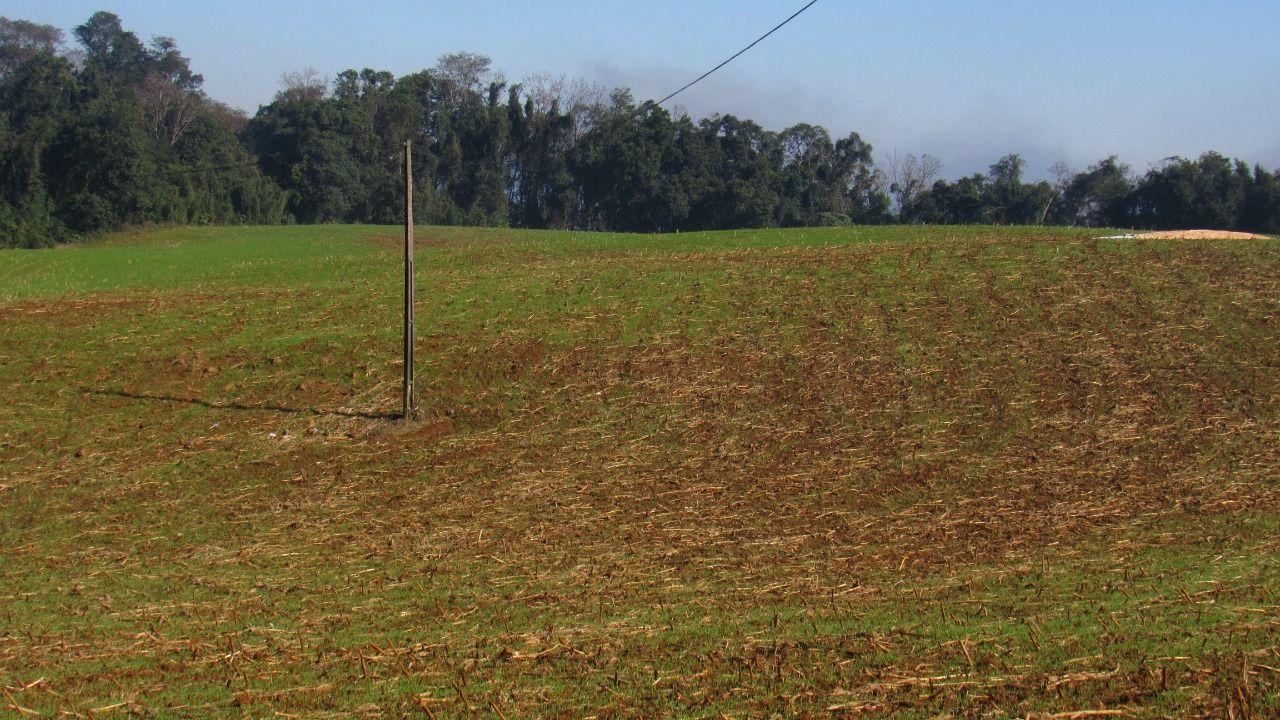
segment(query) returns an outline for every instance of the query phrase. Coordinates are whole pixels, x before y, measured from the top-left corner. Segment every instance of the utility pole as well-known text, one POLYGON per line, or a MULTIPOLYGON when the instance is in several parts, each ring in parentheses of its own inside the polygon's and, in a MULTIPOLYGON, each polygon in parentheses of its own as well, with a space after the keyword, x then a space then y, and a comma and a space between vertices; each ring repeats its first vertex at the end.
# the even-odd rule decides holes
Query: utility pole
POLYGON ((413 192, 411 141, 407 140, 404 143, 404 180, 405 202, 404 259, 404 298, 403 379, 402 418, 407 421, 411 418, 414 412, 414 260, 413 255, 414 243, 413 192))

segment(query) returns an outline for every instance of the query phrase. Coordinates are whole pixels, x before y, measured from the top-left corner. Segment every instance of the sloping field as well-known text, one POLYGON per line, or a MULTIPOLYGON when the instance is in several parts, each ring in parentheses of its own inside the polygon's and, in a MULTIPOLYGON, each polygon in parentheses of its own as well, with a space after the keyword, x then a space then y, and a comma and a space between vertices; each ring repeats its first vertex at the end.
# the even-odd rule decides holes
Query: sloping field
POLYGON ((1280 702, 1280 242, 1095 240, 1082 233, 1039 229, 893 228, 631 236, 420 228, 418 254, 420 422, 389 421, 398 406, 399 262, 395 227, 164 229, 81 248, 0 253, 0 714, 15 717, 655 717, 1276 717, 1280 702))

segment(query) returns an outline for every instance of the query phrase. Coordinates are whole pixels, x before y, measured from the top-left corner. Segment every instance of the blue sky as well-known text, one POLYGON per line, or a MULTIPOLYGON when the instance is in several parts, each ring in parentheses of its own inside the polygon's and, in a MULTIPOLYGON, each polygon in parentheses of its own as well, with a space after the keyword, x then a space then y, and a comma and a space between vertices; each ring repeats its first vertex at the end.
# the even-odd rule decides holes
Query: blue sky
MULTIPOLYGON (((857 130, 878 152, 929 153, 942 159, 949 178, 983 169, 1005 152, 1020 152, 1036 177, 1059 159, 1079 169, 1113 152, 1139 171, 1169 155, 1193 156, 1210 149, 1280 168, 1280 0, 1019 2, 990 0, 955 2, 821 0, 808 12, 728 67, 673 101, 697 116, 719 111, 749 117, 775 129, 803 121, 826 125, 835 135, 857 130)), ((638 98, 661 97, 712 66, 799 8, 804 0, 565 0, 539 3, 478 0, 367 0, 355 3, 258 0, 160 1, 7 0, 0 14, 71 28, 99 9, 111 10, 140 36, 171 35, 205 77, 208 94, 252 112, 274 94, 282 72, 313 66, 328 77, 347 67, 373 67, 401 74, 432 66, 441 53, 462 49, 487 55, 513 80, 541 71, 631 87, 638 98)))

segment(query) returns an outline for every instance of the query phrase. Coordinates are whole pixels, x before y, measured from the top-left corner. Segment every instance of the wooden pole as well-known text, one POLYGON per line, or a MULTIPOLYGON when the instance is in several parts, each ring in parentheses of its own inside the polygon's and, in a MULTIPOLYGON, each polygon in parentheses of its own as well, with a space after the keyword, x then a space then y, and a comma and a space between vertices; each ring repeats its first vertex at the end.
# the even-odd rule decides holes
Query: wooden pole
POLYGON ((413 254, 414 236, 412 166, 411 141, 407 139, 404 143, 404 180, 405 202, 404 259, 404 344, 403 348, 404 360, 402 410, 402 417, 406 420, 410 419, 414 411, 414 262, 413 254))

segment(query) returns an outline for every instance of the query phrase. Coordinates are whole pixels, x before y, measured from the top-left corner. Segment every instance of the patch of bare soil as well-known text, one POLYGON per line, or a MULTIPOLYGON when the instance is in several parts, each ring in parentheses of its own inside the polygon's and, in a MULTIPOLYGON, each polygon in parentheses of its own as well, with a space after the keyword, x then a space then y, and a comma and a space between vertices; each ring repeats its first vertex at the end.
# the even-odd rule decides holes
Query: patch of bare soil
POLYGON ((1139 239, 1201 240, 1245 240, 1256 239, 1265 240, 1270 238, 1265 235, 1243 232, 1203 229, 1193 229, 1191 230, 1160 231, 1140 233, 1133 236, 1139 239))

